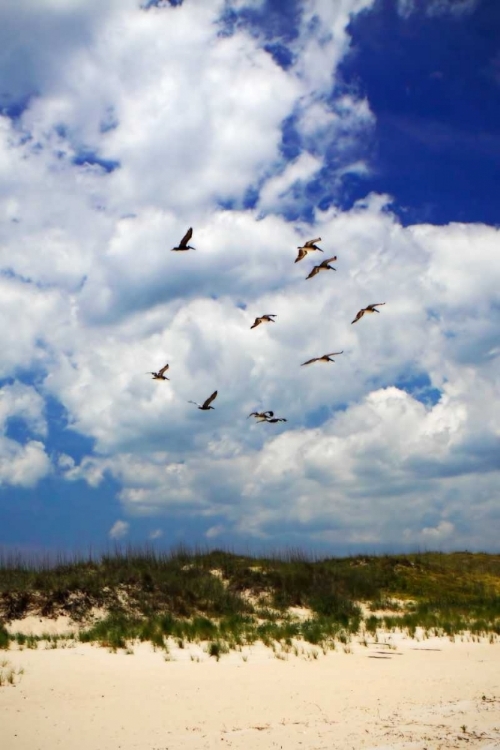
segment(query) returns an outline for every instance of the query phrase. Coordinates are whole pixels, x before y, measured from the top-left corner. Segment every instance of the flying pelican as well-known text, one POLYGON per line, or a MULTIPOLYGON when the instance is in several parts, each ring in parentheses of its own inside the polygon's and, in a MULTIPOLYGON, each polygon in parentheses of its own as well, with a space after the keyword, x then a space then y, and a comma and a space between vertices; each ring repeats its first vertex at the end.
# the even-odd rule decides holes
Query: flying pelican
POLYGON ((303 246, 298 247, 299 252, 295 262, 296 263, 303 259, 307 254, 308 252, 316 250, 321 252, 325 252, 314 243, 321 241, 321 237, 315 239, 305 242, 303 246))
POLYGON ((170 380, 164 374, 169 368, 169 364, 167 364, 157 372, 149 372, 145 374, 152 374, 154 380, 170 380))
POLYGON ((343 353, 343 349, 341 352, 337 352, 326 354, 320 357, 313 358, 301 364, 303 365, 300 366, 308 365, 312 363, 321 361, 324 362, 335 362, 335 360, 331 358, 335 355, 339 355, 343 353))
POLYGON ((194 230, 190 227, 180 242, 179 245, 171 249, 173 251, 186 251, 190 249, 197 249, 187 244, 191 238, 194 230))
POLYGON ((201 405, 196 402, 190 400, 190 401, 187 402, 190 403, 197 405, 197 407, 201 410, 207 410, 214 409, 214 407, 210 405, 213 400, 217 397, 218 392, 217 390, 212 393, 210 397, 206 399, 204 403, 201 405))
POLYGON ((358 312, 355 318, 350 324, 353 324, 362 318, 365 313, 377 313, 381 312, 376 309, 379 306, 385 305, 387 303, 373 303, 362 309, 358 312))
POLYGON ((268 411, 260 412, 253 412, 246 417, 249 418, 253 416, 260 421, 266 420, 274 416, 274 412, 270 410, 266 410, 268 411))
POLYGON ((272 319, 278 316, 275 314, 267 314, 262 316, 255 319, 254 323, 250 328, 252 329, 264 322, 276 322, 272 319))
POLYGON ((321 264, 314 266, 309 274, 306 279, 312 278, 322 270, 337 270, 328 264, 337 260, 337 256, 334 257, 324 260, 321 264))

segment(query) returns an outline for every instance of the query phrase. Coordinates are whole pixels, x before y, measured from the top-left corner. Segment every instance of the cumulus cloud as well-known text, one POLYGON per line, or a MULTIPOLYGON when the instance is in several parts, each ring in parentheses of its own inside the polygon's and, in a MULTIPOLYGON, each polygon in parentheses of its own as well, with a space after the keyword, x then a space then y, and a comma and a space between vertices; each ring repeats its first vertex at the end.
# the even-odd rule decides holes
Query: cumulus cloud
POLYGON ((130 527, 129 523, 121 520, 117 520, 113 525, 109 531, 109 537, 116 540, 121 539, 128 535, 130 527))
POLYGON ((11 485, 25 487, 33 487, 52 470, 50 460, 46 453, 44 444, 39 440, 28 439, 23 443, 9 436, 8 431, 12 420, 21 421, 28 432, 36 436, 47 437, 47 425, 45 415, 45 401, 35 389, 18 382, 0 388, 0 485, 11 485))
MULTIPOLYGON (((207 538, 290 538, 328 544, 441 544, 494 543, 494 482, 498 477, 499 405, 498 379, 500 284, 497 229, 480 225, 400 226, 385 195, 370 195, 347 211, 318 209, 307 190, 320 179, 333 143, 336 157, 329 187, 333 191, 347 173, 368 173, 361 143, 375 121, 366 100, 337 86, 336 68, 351 44, 347 26, 352 15, 372 6, 369 0, 313 0, 303 5, 294 38, 288 43, 292 63, 282 67, 265 48, 269 38, 241 22, 230 33, 221 34, 222 0, 140 10, 135 2, 79 3, 75 10, 82 24, 63 39, 69 4, 43 1, 45 18, 33 52, 19 63, 17 47, 7 47, 18 72, 10 89, 13 99, 34 93, 19 116, 0 116, 0 263, 0 299, 8 326, 1 327, 2 377, 35 380, 37 385, 4 385, 0 413, 4 426, 16 414, 37 439, 48 436, 43 400, 50 397, 63 406, 69 429, 92 440, 93 450, 79 460, 65 452, 58 457, 58 471, 68 482, 83 479, 94 489, 109 475, 120 484, 119 498, 127 516, 198 518, 207 538), (297 244, 320 235, 325 254, 294 263, 297 244), (337 253, 337 271, 305 280, 313 264, 337 253), (255 409, 271 409, 287 423, 257 425, 246 416, 255 409), (336 363, 300 367, 303 360, 342 349, 336 363), (170 253, 190 225, 196 252, 170 253), (358 309, 374 302, 387 302, 380 312, 350 325, 358 309), (200 412, 189 400, 200 402, 217 388, 215 411, 200 412), (290 157, 283 146, 285 129, 292 128, 298 152, 290 157), (153 382, 147 373, 169 363, 169 382, 153 382), (250 329, 255 316, 275 312, 277 323, 250 329), (300 219, 306 206, 313 221, 300 219)), ((17 442, 5 433, 0 450, 0 479, 30 487, 51 469, 41 441, 17 442)), ((108 534, 115 539, 128 534, 129 522, 118 519, 108 534)), ((4 28, 18 20, 16 9, 4 28)))
POLYGON ((0 436, 0 485, 10 485, 28 488, 33 487, 44 477, 48 475, 51 469, 50 460, 45 451, 44 445, 39 441, 28 441, 24 446, 13 440, 0 436))
POLYGON ((479 0, 398 0, 397 8, 400 14, 406 18, 418 11, 423 12, 430 17, 435 17, 448 14, 457 18, 470 14, 477 8, 479 0))

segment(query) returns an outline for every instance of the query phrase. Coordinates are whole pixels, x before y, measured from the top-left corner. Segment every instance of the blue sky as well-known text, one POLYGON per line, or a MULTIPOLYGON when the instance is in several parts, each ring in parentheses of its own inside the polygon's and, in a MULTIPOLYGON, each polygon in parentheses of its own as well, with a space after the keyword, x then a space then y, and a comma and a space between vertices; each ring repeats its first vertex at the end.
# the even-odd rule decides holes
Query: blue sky
POLYGON ((141 5, 138 0, 81 1, 25 0, 14 8, 0 10, 0 217, 0 277, 3 330, 0 390, 0 547, 27 550, 87 551, 118 543, 191 544, 257 551, 292 546, 334 554, 422 549, 498 549, 500 444, 499 378, 500 256, 497 179, 500 157, 500 7, 487 0, 310 0, 306 3, 271 0, 213 0, 141 5), (319 235, 325 254, 314 253, 295 265, 297 245, 319 235), (246 415, 255 409, 273 409, 287 423, 256 425, 246 415), (337 271, 305 279, 314 264, 335 254, 337 271), (190 225, 194 227, 193 253, 170 253, 190 225), (216 409, 205 414, 186 402, 203 400, 217 388, 216 409), (145 373, 170 362, 169 383, 152 382, 145 373), (307 358, 342 350, 335 363, 300 366, 307 358), (352 326, 357 310, 374 301, 387 304, 352 326), (277 313, 276 323, 249 330, 256 315, 277 313))

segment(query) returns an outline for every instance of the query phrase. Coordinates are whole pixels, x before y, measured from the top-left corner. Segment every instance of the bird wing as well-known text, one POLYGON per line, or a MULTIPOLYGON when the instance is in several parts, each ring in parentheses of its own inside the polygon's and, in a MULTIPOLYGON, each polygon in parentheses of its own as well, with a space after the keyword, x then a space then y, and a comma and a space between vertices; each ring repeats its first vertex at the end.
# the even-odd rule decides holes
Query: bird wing
POLYGON ((307 250, 306 250, 303 248, 299 248, 299 251, 296 259, 294 262, 296 263, 303 259, 307 254, 307 250))
POLYGON ((352 324, 358 321, 364 315, 365 311, 365 309, 361 309, 357 314, 355 318, 351 323, 352 324))
POLYGON ((249 418, 253 416, 258 417, 259 415, 259 413, 255 412, 253 412, 249 414, 247 418, 249 418))
POLYGON ((198 403, 191 400, 189 400, 188 403, 191 403, 199 407, 200 405, 198 403))
POLYGON ((315 243, 321 241, 321 237, 319 237, 308 241, 304 243, 304 247, 313 247, 315 243))
POLYGON ((315 362, 319 359, 317 358, 313 358, 303 363, 302 364, 301 366, 307 365, 315 362))
POLYGON ((343 353, 343 351, 339 351, 341 352, 337 352, 329 353, 323 356, 331 357, 329 356, 332 356, 339 355, 343 353))
POLYGON ((367 306, 367 309, 373 309, 379 306, 385 305, 387 303, 374 303, 367 306))
POLYGON ((262 318, 256 318, 253 325, 250 327, 251 329, 256 327, 262 322, 262 318))
POLYGON ((337 260, 337 256, 333 256, 332 258, 326 259, 320 264, 323 266, 323 267, 327 265, 331 262, 333 262, 337 260))
POLYGON ((179 247, 185 247, 191 238, 193 233, 193 232, 192 228, 189 228, 179 244, 179 247))
POLYGON ((158 371, 158 375, 161 376, 169 369, 169 364, 166 364, 165 366, 158 371))
POLYGON ((216 391, 218 390, 214 391, 210 397, 206 399, 206 400, 203 404, 203 408, 207 408, 216 397, 217 397, 218 391, 216 391))
POLYGON ((277 315, 276 314, 267 314, 261 317, 264 317, 262 318, 269 322, 276 322, 272 319, 275 317, 277 317, 277 315))
POLYGON ((308 279, 316 275, 319 271, 320 266, 318 265, 319 266, 314 266, 309 275, 305 278, 308 279))
POLYGON ((274 416, 274 412, 270 410, 268 410, 264 412, 264 415, 267 415, 268 417, 272 417, 274 416))

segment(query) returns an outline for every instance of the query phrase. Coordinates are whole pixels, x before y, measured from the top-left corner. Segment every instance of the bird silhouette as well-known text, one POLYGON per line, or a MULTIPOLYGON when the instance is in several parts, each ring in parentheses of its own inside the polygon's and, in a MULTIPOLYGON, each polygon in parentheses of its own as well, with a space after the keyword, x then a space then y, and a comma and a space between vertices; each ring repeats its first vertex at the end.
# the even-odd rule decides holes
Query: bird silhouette
POLYGON ((267 314, 256 318, 253 324, 250 328, 251 329, 252 329, 264 322, 277 322, 272 319, 278 316, 275 314, 267 314))
POLYGON ((190 400, 190 401, 187 402, 190 403, 194 404, 201 410, 207 410, 214 409, 214 407, 210 405, 215 398, 217 397, 218 391, 216 390, 201 405, 196 402, 190 400))
POLYGON ((306 278, 307 279, 314 277, 318 273, 323 270, 332 270, 336 271, 336 269, 328 264, 337 260, 337 256, 324 260, 321 264, 314 266, 314 267, 306 278))
POLYGON ((385 305, 387 303, 373 303, 362 309, 358 312, 355 318, 351 323, 351 325, 355 323, 363 317, 365 313, 379 313, 380 311, 376 309, 379 306, 385 305))
POLYGON ((320 361, 327 362, 335 362, 335 360, 331 358, 335 355, 339 355, 343 353, 343 351, 339 352, 335 352, 323 355, 320 357, 313 358, 301 364, 303 365, 300 366, 308 365, 312 363, 320 361))
POLYGON ((315 239, 305 242, 303 246, 299 246, 297 249, 299 250, 298 256, 294 262, 296 263, 306 257, 307 253, 312 251, 316 251, 325 252, 314 243, 321 241, 321 237, 315 239))
POLYGON ((146 374, 150 374, 153 376, 152 379, 157 380, 171 380, 165 376, 164 377, 164 373, 169 369, 169 364, 167 364, 157 372, 149 372, 146 374))
POLYGON ((186 251, 190 249, 197 249, 187 244, 191 238, 194 230, 190 227, 180 242, 178 246, 172 248, 171 251, 186 251))
POLYGON ((247 418, 254 417, 259 421, 265 420, 274 416, 274 412, 270 410, 266 410, 268 411, 260 412, 253 412, 249 414, 247 418))

